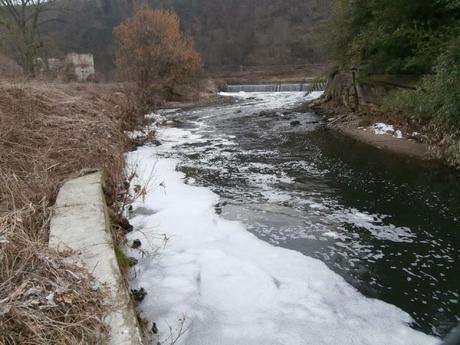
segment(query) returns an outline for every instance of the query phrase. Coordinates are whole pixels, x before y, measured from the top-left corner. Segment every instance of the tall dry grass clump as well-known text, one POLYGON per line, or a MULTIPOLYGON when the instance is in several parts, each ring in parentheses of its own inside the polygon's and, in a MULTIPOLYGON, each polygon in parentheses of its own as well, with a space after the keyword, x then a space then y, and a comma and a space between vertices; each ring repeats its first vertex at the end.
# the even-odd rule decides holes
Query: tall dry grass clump
MULTIPOLYGON (((66 85, 48 85, 41 83, 19 84, 0 83, 0 344, 100 344, 105 342, 105 327, 102 317, 107 308, 103 303, 104 292, 102 287, 97 287, 91 275, 82 268, 66 262, 64 255, 47 249, 48 233, 51 210, 59 187, 65 179, 78 174, 83 169, 102 169, 106 174, 109 186, 117 186, 123 175, 123 156, 125 142, 121 127, 122 96, 117 89, 109 85, 74 84, 66 85)), ((108 190, 109 199, 113 197, 108 190)))
POLYGON ((0 227, 5 231, 1 240, 0 268, 0 344, 104 344, 106 335, 103 319, 106 307, 103 303, 103 290, 96 287, 92 277, 82 268, 66 263, 61 255, 49 250, 45 241, 34 237, 46 234, 50 211, 44 199, 42 203, 25 205, 0 217, 0 227))

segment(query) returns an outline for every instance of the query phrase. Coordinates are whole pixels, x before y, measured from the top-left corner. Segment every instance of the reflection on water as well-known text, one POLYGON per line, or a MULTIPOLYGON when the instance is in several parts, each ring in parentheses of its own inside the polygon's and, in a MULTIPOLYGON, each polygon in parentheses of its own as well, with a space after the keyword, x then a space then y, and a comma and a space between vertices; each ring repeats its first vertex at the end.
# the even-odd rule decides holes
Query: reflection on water
POLYGON ((215 210, 228 218, 242 221, 257 236, 273 244, 289 248, 320 259, 367 296, 378 298, 398 306, 411 314, 417 323, 414 327, 435 335, 443 335, 459 321, 460 310, 459 305, 460 175, 443 167, 394 156, 356 142, 324 127, 317 115, 286 112, 282 104, 295 104, 299 99, 299 93, 242 95, 242 100, 236 104, 167 114, 182 126, 192 127, 203 139, 200 143, 179 145, 175 154, 182 160, 178 168, 187 174, 187 183, 207 186, 222 197, 215 210))

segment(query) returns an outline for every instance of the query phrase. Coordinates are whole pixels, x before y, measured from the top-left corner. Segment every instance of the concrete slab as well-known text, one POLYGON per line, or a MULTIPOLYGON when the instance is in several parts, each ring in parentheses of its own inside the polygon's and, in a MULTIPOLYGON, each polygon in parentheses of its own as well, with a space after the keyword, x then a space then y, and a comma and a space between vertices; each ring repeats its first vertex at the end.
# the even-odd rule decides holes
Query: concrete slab
POLYGON ((111 330, 110 345, 142 345, 142 338, 133 305, 129 297, 128 288, 123 279, 115 256, 106 204, 102 188, 102 174, 97 172, 71 180, 65 183, 59 192, 50 226, 50 234, 49 247, 60 250, 73 249, 78 253, 78 258, 96 278, 99 282, 106 285, 110 291, 107 302, 111 307, 110 312, 105 318, 111 330))

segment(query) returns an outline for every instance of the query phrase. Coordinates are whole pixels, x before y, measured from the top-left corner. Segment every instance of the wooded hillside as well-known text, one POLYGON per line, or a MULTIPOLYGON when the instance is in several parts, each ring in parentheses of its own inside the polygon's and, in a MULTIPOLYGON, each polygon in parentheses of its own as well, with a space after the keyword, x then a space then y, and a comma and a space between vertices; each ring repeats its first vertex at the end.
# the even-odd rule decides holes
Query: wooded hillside
MULTIPOLYGON (((192 1, 170 0, 145 0, 144 3, 156 8, 173 8, 180 17, 183 30, 192 36, 195 46, 202 55, 205 68, 211 69, 236 68, 240 65, 304 64, 322 61, 323 56, 321 51, 318 32, 321 24, 328 16, 330 0, 196 0, 192 1)), ((112 36, 112 29, 132 13, 133 5, 130 0, 59 0, 53 5, 60 11, 45 13, 49 16, 59 15, 41 28, 46 55, 55 56, 69 51, 84 52, 92 52, 95 56, 96 65, 105 72, 112 71, 114 64, 114 48, 112 36)))
POLYGON ((439 156, 445 156, 448 164, 460 166, 460 0, 334 0, 332 15, 328 25, 327 38, 329 45, 329 53, 336 63, 336 70, 330 75, 333 79, 341 73, 351 75, 351 69, 355 70, 358 83, 374 82, 380 80, 398 86, 386 95, 379 96, 380 110, 397 118, 404 115, 429 129, 431 140, 436 143, 440 152, 439 156))
POLYGON ((372 74, 410 74, 415 76, 432 73, 437 59, 453 42, 460 35, 460 0, 358 0, 354 1, 344 0, 334 0, 332 19, 328 25, 329 33, 327 37, 330 53, 340 65, 359 67, 372 74))

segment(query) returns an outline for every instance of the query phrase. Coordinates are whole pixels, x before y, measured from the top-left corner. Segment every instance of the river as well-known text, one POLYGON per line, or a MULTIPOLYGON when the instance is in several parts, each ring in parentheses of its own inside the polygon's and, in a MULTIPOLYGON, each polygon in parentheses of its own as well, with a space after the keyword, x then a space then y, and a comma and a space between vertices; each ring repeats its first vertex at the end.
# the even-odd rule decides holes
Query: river
POLYGON ((227 94, 236 98, 236 103, 184 110, 166 110, 150 116, 157 121, 159 139, 163 145, 143 147, 130 155, 130 160, 144 168, 144 180, 149 169, 153 170, 152 200, 137 201, 131 220, 136 229, 129 239, 141 237, 155 257, 130 252, 142 260, 133 277, 134 286, 153 290, 141 307, 146 316, 159 324, 182 313, 188 317, 184 344, 239 344, 238 335, 244 330, 246 344, 264 344, 262 331, 278 334, 265 344, 334 344, 327 334, 344 339, 340 344, 389 344, 388 332, 396 334, 392 344, 410 344, 410 339, 415 339, 413 344, 434 344, 434 338, 416 338, 425 334, 443 336, 459 322, 460 175, 436 163, 425 163, 384 152, 353 140, 327 128, 320 117, 312 113, 290 113, 290 109, 306 99, 301 91, 281 93, 249 93, 227 94), (293 300, 287 301, 276 294, 265 296, 263 276, 240 291, 250 277, 269 271, 285 258, 286 265, 270 273, 278 291, 284 279, 297 286, 312 285, 324 278, 316 292, 324 290, 324 296, 314 296, 312 292, 290 287, 293 300), (221 255, 243 244, 233 239, 226 227, 239 226, 238 233, 251 233, 270 248, 256 250, 256 239, 245 239, 244 243, 254 243, 254 247, 240 248, 233 261, 221 260, 221 255), (248 276, 235 278, 231 273, 221 276, 201 260, 207 255, 218 271, 247 270, 248 276), (324 334, 305 325, 320 316, 324 318, 324 334), (308 297, 320 299, 322 304, 302 304, 286 307, 308 297), (229 305, 219 303, 234 293, 238 296, 249 294, 249 299, 230 298, 229 305), (224 289, 206 281, 213 277, 232 288, 224 289), (290 265, 305 268, 282 278, 290 265), (348 323, 358 322, 362 317, 370 324, 347 328, 348 323), (262 262, 261 256, 271 256, 273 251, 280 260, 262 262), (306 263, 312 257, 327 265, 314 260, 311 277, 306 263), (397 322, 378 329, 387 320, 396 315, 397 322), (406 328, 398 329, 401 320, 415 331, 409 334, 406 328), (240 317, 247 328, 227 319, 240 317), (157 241, 164 233, 169 241, 163 246, 157 241), (273 304, 279 314, 261 309, 273 304), (221 228, 228 238, 225 243, 217 234, 221 228), (213 237, 204 243, 196 241, 199 236, 213 237), (205 253, 215 245, 221 252, 205 253), (204 290, 216 299, 203 298, 204 290), (343 334, 331 324, 346 328, 343 334), (209 320, 219 320, 213 330, 209 320), (362 329, 363 335, 354 335, 357 329, 362 329), (187 232, 181 233, 179 227, 188 228, 187 232), (356 288, 360 297, 352 297, 356 288), (213 217, 206 213, 211 206, 213 217), (168 175, 179 174, 170 181, 168 175), (240 314, 232 309, 237 304, 240 314), (369 314, 373 308, 378 315, 369 314), (332 311, 334 316, 323 316, 332 311))

